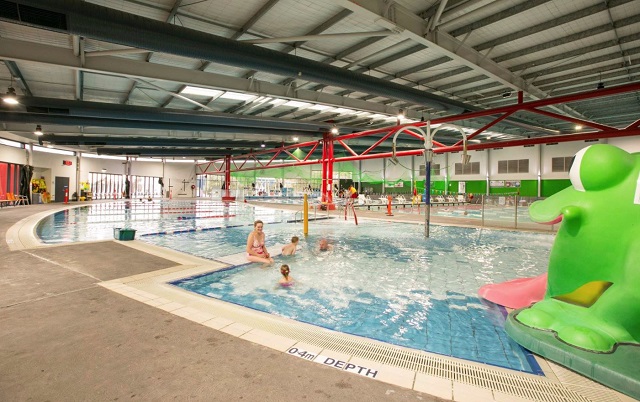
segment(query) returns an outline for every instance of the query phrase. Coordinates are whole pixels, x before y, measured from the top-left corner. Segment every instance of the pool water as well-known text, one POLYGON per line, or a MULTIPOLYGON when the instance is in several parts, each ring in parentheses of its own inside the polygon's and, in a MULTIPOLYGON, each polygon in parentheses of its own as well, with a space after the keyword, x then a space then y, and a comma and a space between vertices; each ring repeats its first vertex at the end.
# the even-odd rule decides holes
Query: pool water
POLYGON ((477 291, 484 284, 537 275, 545 272, 553 236, 545 234, 438 226, 432 226, 430 239, 425 239, 423 225, 362 220, 357 227, 352 221, 333 219, 309 222, 309 237, 302 236, 302 223, 286 223, 295 217, 295 213, 232 203, 226 204, 209 201, 164 201, 150 204, 136 202, 99 204, 62 211, 43 219, 37 226, 37 234, 47 243, 113 239, 113 227, 136 228, 140 240, 205 258, 214 259, 244 252, 247 237, 256 218, 264 221, 267 246, 274 252, 273 244, 288 243, 292 235, 300 236, 299 250, 294 257, 278 256, 273 267, 262 269, 259 264, 247 264, 200 276, 176 281, 175 285, 200 294, 277 315, 348 333, 407 347, 532 373, 542 373, 528 353, 508 337, 503 329, 505 312, 503 308, 478 300, 477 291), (278 287, 279 265, 289 263, 296 284, 288 288, 278 287), (316 251, 320 238, 327 238, 333 246, 333 252, 316 251))
POLYGON ((175 231, 212 229, 235 225, 251 225, 254 220, 261 219, 267 222, 279 222, 293 219, 294 212, 280 211, 259 207, 255 208, 242 203, 226 203, 211 201, 174 201, 166 200, 149 202, 133 200, 108 203, 98 203, 64 210, 48 216, 41 220, 36 227, 37 236, 45 243, 63 243, 81 241, 92 241, 113 239, 113 228, 121 228, 136 229, 136 239, 144 235, 162 233, 171 233, 175 231))
MULTIPOLYGON (((310 223, 310 236, 301 239, 300 248, 294 257, 279 256, 272 267, 265 269, 258 264, 249 264, 174 282, 176 286, 210 297, 335 330, 408 347, 531 373, 541 373, 530 355, 508 337, 503 329, 505 310, 500 307, 480 301, 476 295, 478 288, 484 284, 544 273, 553 237, 545 234, 434 226, 429 239, 424 239, 421 225, 369 221, 357 226, 351 222, 333 221, 310 223), (283 262, 289 264, 297 284, 288 288, 278 287, 279 267, 283 262), (318 252, 315 247, 320 238, 328 238, 334 247, 332 252, 318 252)), ((220 233, 207 232, 188 234, 182 246, 171 236, 172 248, 193 253, 203 244, 226 243, 234 246, 221 252, 208 250, 198 255, 208 258, 231 251, 242 252, 250 227, 227 228, 220 233)), ((270 224, 265 226, 267 245, 286 242, 291 235, 300 235, 301 225, 270 224)))

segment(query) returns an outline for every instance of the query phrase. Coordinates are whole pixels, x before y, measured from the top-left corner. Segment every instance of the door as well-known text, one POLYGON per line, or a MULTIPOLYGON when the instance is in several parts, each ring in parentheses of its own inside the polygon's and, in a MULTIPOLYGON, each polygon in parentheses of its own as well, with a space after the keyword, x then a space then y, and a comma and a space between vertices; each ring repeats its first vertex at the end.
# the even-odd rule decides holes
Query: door
POLYGON ((56 176, 55 179, 55 187, 54 202, 64 202, 65 188, 66 186, 68 189, 69 183, 69 177, 62 177, 56 176))

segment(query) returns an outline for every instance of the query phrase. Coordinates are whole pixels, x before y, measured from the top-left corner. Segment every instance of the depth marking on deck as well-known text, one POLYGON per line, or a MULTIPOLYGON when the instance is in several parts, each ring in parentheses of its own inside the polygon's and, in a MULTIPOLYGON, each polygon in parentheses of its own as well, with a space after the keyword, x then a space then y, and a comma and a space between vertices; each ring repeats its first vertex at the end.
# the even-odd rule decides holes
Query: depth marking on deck
POLYGON ((316 355, 305 350, 302 350, 295 347, 292 347, 286 351, 291 355, 341 370, 357 374, 371 378, 377 378, 378 370, 369 369, 369 368, 344 361, 339 359, 323 355, 316 355))

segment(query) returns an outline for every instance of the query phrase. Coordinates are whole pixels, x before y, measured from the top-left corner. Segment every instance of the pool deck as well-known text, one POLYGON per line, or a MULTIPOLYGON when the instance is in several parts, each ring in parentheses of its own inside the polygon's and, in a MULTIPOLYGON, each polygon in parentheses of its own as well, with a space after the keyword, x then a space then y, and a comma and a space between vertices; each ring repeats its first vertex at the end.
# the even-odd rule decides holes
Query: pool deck
MULTIPOLYGON (((507 391, 474 385, 474 380, 437 375, 412 374, 407 381, 390 374, 379 381, 290 355, 286 351, 290 346, 285 337, 262 338, 259 324, 252 331, 239 319, 234 323, 197 308, 195 301, 167 301, 169 290, 159 287, 154 281, 201 270, 203 262, 193 257, 181 256, 135 242, 107 241, 44 247, 28 242, 30 227, 23 223, 66 206, 60 204, 41 204, 0 209, 0 222, 2 261, 0 267, 0 401, 40 400, 63 401, 139 400, 148 401, 174 400, 315 401, 514 401, 541 400, 536 397, 519 397, 507 391)), ((539 379, 561 394, 549 394, 549 400, 580 401, 627 401, 631 399, 552 364, 542 363, 546 376, 539 379)), ((358 211, 358 217, 420 221, 424 216, 405 216, 387 217, 375 212, 358 211)), ((283 319, 277 322, 280 329, 293 325, 283 319)), ((514 373, 514 377, 532 380, 533 376, 514 373)), ((247 319, 260 323, 263 317, 249 315, 247 319)), ((345 360, 367 366, 367 360, 345 360)), ((281 206, 299 210, 301 206, 281 206)), ((395 370, 391 367, 386 367, 387 373, 395 370)))

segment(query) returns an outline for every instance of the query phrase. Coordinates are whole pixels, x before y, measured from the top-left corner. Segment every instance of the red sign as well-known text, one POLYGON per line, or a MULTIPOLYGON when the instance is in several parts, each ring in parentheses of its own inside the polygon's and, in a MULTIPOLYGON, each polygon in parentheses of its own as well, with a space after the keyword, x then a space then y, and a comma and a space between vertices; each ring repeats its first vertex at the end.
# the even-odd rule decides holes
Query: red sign
POLYGON ((62 163, 64 166, 70 166, 72 165, 72 161, 68 160, 63 160, 62 163))

